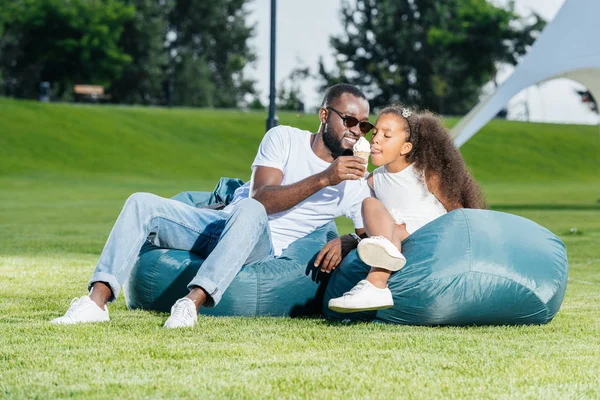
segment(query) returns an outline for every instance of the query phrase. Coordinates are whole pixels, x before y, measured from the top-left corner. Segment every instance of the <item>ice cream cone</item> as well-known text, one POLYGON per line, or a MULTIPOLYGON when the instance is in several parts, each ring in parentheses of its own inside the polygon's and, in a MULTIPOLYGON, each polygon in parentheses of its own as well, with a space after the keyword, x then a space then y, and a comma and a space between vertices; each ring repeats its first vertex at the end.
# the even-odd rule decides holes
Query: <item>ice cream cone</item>
POLYGON ((360 137, 354 145, 353 148, 353 153, 354 155, 363 159, 365 164, 369 164, 368 163, 370 152, 370 145, 368 141, 363 137, 360 137))
POLYGON ((367 164, 369 160, 370 152, 354 152, 354 156, 362 158, 364 160, 365 164, 367 164))

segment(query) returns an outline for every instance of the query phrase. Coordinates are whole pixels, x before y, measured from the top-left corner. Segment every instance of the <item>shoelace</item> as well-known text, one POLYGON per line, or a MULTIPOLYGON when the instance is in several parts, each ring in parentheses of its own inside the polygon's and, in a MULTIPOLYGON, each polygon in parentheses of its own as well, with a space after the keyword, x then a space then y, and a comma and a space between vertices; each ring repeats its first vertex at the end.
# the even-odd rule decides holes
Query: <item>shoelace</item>
POLYGON ((180 302, 182 303, 177 306, 176 305, 174 312, 173 311, 173 316, 178 319, 187 319, 193 316, 191 314, 189 308, 190 307, 183 306, 184 302, 180 302))
POLYGON ((354 294, 362 289, 367 283, 364 281, 360 281, 358 284, 349 291, 344 293, 343 296, 349 296, 354 294))
POLYGON ((70 304, 70 306, 66 313, 65 312, 65 316, 70 316, 79 305, 81 301, 81 299, 79 298, 73 298, 70 304))

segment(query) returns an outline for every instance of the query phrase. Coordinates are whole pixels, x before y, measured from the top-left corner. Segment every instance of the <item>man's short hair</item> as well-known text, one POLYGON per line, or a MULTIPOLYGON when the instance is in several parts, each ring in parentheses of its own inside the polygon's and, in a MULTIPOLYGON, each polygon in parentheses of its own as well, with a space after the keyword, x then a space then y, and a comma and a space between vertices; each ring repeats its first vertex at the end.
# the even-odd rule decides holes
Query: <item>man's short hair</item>
POLYGON ((358 98, 362 99, 367 100, 367 99, 364 93, 354 85, 343 83, 339 83, 341 84, 336 84, 328 88, 325 94, 322 102, 321 107, 325 107, 330 104, 339 97, 344 94, 348 93, 358 98))

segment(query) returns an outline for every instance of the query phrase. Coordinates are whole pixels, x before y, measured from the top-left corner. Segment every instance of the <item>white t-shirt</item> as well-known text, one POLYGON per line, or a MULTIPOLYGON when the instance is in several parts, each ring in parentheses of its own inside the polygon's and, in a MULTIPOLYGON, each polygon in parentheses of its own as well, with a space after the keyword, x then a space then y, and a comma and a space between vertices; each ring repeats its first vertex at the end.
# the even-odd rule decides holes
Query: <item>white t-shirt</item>
POLYGON ((388 172, 384 166, 377 168, 373 173, 373 188, 375 195, 385 206, 397 224, 406 224, 406 230, 411 234, 423 226, 447 212, 441 203, 428 189, 423 173, 416 170, 412 164, 396 174, 388 172))
MULTIPOLYGON (((269 222, 275 254, 277 256, 294 241, 305 236, 321 226, 339 216, 345 216, 353 220, 355 229, 363 228, 363 222, 361 212, 361 206, 363 199, 370 196, 370 191, 365 180, 347 180, 337 185, 324 188, 288 210, 275 214, 269 215, 269 222)), ((319 158, 313 151, 310 144, 312 133, 288 126, 278 126, 268 131, 262 141, 252 167, 253 171, 258 166, 277 168, 283 172, 283 179, 280 185, 290 185, 321 172, 331 164, 319 158)), ((236 190, 231 206, 241 199, 249 197, 250 181, 236 190)))

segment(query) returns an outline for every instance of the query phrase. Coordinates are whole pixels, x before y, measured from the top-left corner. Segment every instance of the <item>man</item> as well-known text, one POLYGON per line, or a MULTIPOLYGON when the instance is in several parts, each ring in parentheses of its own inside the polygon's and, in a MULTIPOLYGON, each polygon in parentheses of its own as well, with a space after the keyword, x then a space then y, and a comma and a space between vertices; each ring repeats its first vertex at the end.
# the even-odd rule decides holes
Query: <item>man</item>
MULTIPOLYGON (((320 126, 316 134, 286 126, 274 127, 264 136, 252 166, 251 181, 238 189, 231 204, 223 210, 195 208, 176 201, 145 193, 134 193, 127 201, 111 232, 88 286, 90 294, 74 300, 64 316, 54 319, 52 323, 65 324, 109 321, 107 303, 115 300, 135 263, 140 249, 149 236, 161 247, 192 251, 204 257, 205 261, 188 286, 189 294, 175 303, 164 326, 168 328, 190 327, 196 325, 199 307, 216 305, 233 279, 244 265, 278 256, 289 244, 342 214, 353 220, 357 235, 364 235, 361 208, 362 200, 369 195, 368 186, 359 180, 365 176, 366 168, 361 158, 342 155, 351 150, 356 141, 374 127, 368 122, 369 105, 364 94, 353 85, 339 84, 328 89, 319 112, 320 126)), ((348 236, 329 241, 319 254, 315 262, 324 271, 329 272, 338 265, 345 254, 357 245, 357 237, 348 236)))

